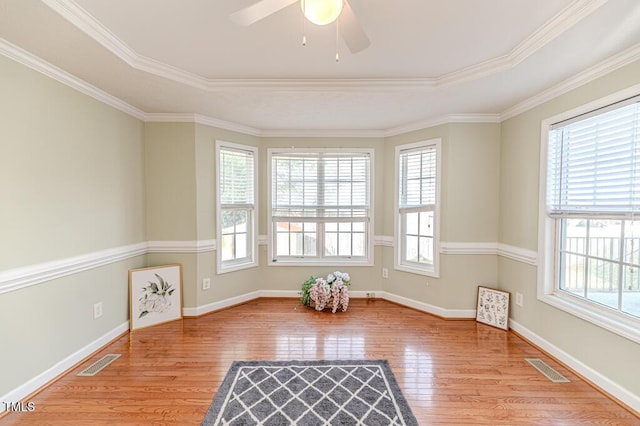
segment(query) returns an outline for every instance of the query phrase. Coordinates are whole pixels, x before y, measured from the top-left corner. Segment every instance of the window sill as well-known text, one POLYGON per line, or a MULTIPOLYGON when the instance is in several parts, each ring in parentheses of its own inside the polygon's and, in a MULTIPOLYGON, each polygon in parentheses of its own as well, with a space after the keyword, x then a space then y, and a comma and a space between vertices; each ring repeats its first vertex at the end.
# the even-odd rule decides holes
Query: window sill
POLYGON ((272 260, 268 262, 268 266, 374 266, 370 259, 354 260, 344 260, 326 259, 320 260, 298 259, 280 259, 276 260, 272 260))
POLYGON ((435 278, 440 278, 438 269, 434 267, 435 266, 422 268, 418 267, 400 264, 395 265, 395 270, 421 275, 427 276, 435 278))
POLYGON ((217 272, 218 275, 226 273, 238 271, 246 269, 253 268, 259 266, 257 262, 248 262, 244 263, 239 263, 227 265, 219 265, 217 272))
POLYGON ((581 300, 572 296, 555 292, 557 293, 538 295, 538 299, 552 306, 605 329, 637 343, 640 343, 640 320, 634 318, 625 314, 612 311, 595 303, 581 300))

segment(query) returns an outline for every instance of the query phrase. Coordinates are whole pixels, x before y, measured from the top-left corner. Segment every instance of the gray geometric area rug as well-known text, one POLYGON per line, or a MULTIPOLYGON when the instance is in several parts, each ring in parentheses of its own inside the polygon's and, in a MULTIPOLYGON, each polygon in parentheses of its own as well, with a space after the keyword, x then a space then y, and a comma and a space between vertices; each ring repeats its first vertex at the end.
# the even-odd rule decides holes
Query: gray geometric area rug
POLYGON ((256 361, 234 361, 223 381, 201 425, 227 425, 231 426, 260 425, 270 426, 299 425, 303 426, 328 425, 399 425, 413 426, 418 424, 406 401, 386 360, 346 361, 290 361, 278 362, 256 361))

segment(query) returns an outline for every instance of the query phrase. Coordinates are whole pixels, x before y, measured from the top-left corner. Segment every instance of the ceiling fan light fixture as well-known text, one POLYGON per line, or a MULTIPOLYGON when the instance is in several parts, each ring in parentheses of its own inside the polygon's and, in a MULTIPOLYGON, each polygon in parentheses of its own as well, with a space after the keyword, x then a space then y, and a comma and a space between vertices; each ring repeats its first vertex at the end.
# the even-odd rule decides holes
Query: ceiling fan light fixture
POLYGON ((305 17, 311 22, 317 25, 326 25, 335 21, 342 11, 343 5, 343 0, 301 0, 301 7, 305 17))

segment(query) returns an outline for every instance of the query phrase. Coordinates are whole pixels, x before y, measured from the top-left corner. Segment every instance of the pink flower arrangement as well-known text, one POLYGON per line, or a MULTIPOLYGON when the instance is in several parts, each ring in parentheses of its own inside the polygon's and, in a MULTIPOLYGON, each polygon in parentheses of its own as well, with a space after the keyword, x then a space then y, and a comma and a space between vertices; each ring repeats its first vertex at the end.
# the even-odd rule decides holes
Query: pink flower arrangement
POLYGON ((350 284, 350 277, 348 273, 344 273, 337 271, 329 274, 326 278, 320 277, 311 277, 302 285, 302 303, 308 306, 314 306, 316 310, 321 311, 330 306, 334 314, 341 307, 343 312, 347 310, 349 302, 348 287, 350 284))

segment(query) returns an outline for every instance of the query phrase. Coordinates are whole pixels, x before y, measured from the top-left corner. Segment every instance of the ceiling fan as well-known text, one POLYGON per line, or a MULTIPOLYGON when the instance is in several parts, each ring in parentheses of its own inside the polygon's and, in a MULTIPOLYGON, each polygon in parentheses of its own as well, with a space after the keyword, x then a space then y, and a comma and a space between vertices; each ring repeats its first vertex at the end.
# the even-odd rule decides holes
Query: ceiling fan
POLYGON ((244 26, 248 26, 277 12, 286 7, 299 2, 305 18, 316 25, 324 25, 338 20, 339 32, 351 52, 356 53, 368 48, 371 42, 351 8, 348 0, 260 0, 252 5, 231 14, 229 18, 232 22, 244 26))

